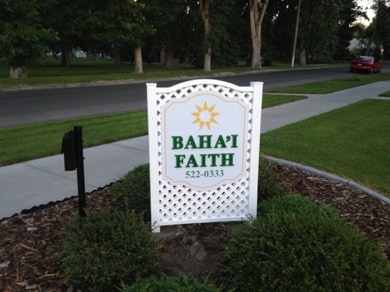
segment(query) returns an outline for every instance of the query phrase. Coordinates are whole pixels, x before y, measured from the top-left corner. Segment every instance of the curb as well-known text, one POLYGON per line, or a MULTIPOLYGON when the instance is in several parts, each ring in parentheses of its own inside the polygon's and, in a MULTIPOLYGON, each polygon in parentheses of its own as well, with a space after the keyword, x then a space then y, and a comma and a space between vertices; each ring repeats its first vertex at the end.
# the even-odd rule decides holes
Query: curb
POLYGON ((284 165, 298 168, 309 173, 311 173, 331 180, 336 181, 350 187, 361 191, 372 197, 377 199, 390 206, 390 199, 383 195, 370 189, 359 184, 353 181, 340 177, 336 175, 319 170, 312 167, 307 166, 297 163, 277 158, 269 156, 264 156, 265 159, 280 165, 284 165))

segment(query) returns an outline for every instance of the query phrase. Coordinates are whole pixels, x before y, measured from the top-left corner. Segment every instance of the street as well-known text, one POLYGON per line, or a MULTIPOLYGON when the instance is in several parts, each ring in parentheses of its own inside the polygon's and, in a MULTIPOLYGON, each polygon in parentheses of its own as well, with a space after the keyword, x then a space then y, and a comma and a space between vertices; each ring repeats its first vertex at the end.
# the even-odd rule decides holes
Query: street
MULTIPOLYGON (((0 128, 5 128, 36 123, 48 122, 79 117, 94 116, 98 115, 122 112, 146 108, 146 89, 145 82, 140 83, 131 83, 116 85, 110 85, 69 87, 7 91, 0 92, 0 128)), ((303 69, 279 71, 262 71, 255 73, 230 76, 213 77, 213 78, 233 83, 240 86, 248 86, 251 81, 264 81, 264 91, 276 88, 324 80, 349 77, 352 75, 348 71, 348 66, 320 69, 303 69)), ((174 80, 157 82, 157 87, 167 87, 189 79, 174 80)), ((147 82, 156 82, 152 80, 147 82)))

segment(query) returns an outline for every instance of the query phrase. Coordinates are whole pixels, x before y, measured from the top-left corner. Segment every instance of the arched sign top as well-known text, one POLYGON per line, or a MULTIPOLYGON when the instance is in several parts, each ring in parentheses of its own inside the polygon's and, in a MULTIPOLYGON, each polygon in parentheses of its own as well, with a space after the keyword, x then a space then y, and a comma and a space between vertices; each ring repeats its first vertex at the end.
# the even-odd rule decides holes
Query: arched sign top
MULTIPOLYGON (((243 91, 251 90, 253 89, 253 85, 254 83, 263 85, 263 82, 253 82, 252 81, 251 86, 247 86, 241 87, 231 83, 224 81, 216 79, 198 79, 194 80, 191 80, 182 82, 177 84, 170 87, 160 87, 158 88, 159 92, 163 93, 164 92, 170 92, 178 90, 182 88, 189 87, 187 86, 200 85, 206 87, 211 85, 227 87, 232 89, 233 90, 240 91, 245 90, 243 91)), ((157 84, 155 83, 147 83, 147 86, 157 86, 157 84)), ((203 90, 201 88, 197 90, 203 90)))

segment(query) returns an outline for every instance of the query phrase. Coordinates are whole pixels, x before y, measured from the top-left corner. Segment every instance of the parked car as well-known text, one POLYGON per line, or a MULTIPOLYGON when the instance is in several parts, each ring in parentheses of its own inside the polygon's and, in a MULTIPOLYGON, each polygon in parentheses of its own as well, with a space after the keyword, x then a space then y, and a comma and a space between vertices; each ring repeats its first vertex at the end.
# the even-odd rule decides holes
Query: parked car
POLYGON ((378 61, 375 57, 369 56, 359 56, 359 57, 352 60, 350 66, 350 72, 361 71, 359 72, 376 73, 381 73, 382 63, 378 61))

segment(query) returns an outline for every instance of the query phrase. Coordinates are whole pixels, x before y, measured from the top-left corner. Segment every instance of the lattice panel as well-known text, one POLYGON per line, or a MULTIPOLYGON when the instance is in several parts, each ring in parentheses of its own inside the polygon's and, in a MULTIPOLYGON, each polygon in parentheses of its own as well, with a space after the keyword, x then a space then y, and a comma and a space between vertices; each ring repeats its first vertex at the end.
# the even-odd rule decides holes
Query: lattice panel
POLYGON ((157 88, 155 84, 148 84, 148 105, 150 152, 152 223, 157 233, 160 226, 182 224, 246 220, 249 215, 256 216, 258 160, 260 129, 262 86, 260 82, 247 87, 238 87, 232 84, 216 80, 195 80, 186 82, 167 88, 157 88), (213 190, 201 191, 192 189, 184 185, 174 185, 162 178, 163 165, 161 160, 163 140, 161 108, 172 100, 183 99, 192 93, 205 90, 217 92, 227 98, 234 100, 239 99, 248 106, 248 123, 246 136, 247 138, 245 150, 248 158, 245 162, 245 175, 236 182, 222 185, 213 190), (257 91, 254 90, 256 84, 258 86, 257 91))

